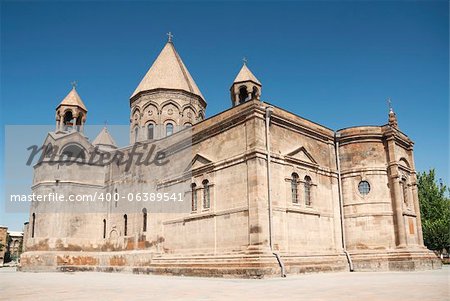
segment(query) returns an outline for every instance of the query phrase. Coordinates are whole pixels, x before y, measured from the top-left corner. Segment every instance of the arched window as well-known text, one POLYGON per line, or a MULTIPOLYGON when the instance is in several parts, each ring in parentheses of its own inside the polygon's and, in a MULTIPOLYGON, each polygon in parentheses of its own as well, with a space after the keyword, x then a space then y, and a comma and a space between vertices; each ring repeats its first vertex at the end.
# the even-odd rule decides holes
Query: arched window
POLYGON ((150 139, 154 139, 154 125, 153 123, 149 123, 147 127, 147 138, 150 139))
POLYGON ((79 131, 81 130, 81 127, 83 119, 83 114, 79 113, 79 114, 76 120, 76 130, 79 131))
POLYGON ((193 125, 191 123, 187 122, 184 124, 184 127, 188 128, 186 127, 190 127, 193 125))
POLYGON ((73 115, 72 111, 68 110, 64 115, 64 124, 65 130, 70 130, 72 129, 73 121, 73 115))
POLYGON ((64 147, 64 148, 61 153, 61 157, 64 162, 72 162, 77 161, 82 162, 86 159, 86 155, 84 149, 78 145, 76 144, 71 144, 69 145, 64 147))
POLYGON ((124 217, 124 236, 127 236, 127 214, 125 214, 124 217))
POLYGON ((210 188, 209 181, 207 180, 205 180, 202 182, 203 186, 203 208, 205 209, 210 208, 210 188))
POLYGON ((296 204, 298 204, 298 181, 299 177, 297 173, 292 173, 291 182, 291 192, 292 202, 296 204))
POLYGON ((115 188, 114 193, 113 199, 114 199, 115 208, 119 207, 118 206, 118 199, 119 197, 117 188, 115 188))
POLYGON ((142 213, 143 213, 142 218, 143 216, 143 232, 146 232, 147 230, 147 209, 145 208, 143 208, 142 213))
POLYGON ((32 215, 32 226, 31 233, 31 237, 34 238, 35 234, 35 222, 36 216, 34 212, 32 215))
POLYGON ((310 206, 311 204, 311 179, 309 176, 305 176, 304 181, 304 190, 305 204, 306 206, 310 206))
POLYGON ((253 87, 252 94, 252 99, 257 99, 258 93, 258 89, 257 87, 253 87))
POLYGON ((103 219, 103 239, 107 238, 106 237, 106 219, 103 219))
POLYGON ((139 129, 138 126, 135 126, 134 131, 134 142, 137 142, 138 140, 139 129))
POLYGON ((167 123, 166 126, 166 136, 169 136, 173 134, 173 124, 171 123, 167 123))
POLYGON ((239 103, 243 103, 247 100, 248 94, 247 88, 245 86, 241 86, 243 87, 240 87, 239 92, 239 103))
POLYGON ((193 183, 191 185, 192 202, 192 211, 197 211, 197 201, 198 203, 197 192, 196 185, 197 184, 193 183))

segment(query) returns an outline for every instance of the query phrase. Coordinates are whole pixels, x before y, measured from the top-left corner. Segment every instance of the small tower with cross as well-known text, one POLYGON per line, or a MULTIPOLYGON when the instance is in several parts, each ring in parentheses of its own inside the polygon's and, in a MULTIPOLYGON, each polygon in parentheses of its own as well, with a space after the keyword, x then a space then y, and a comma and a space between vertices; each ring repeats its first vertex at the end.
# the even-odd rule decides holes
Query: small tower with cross
POLYGON ((389 109, 389 113, 388 124, 393 128, 398 128, 398 124, 397 117, 394 111, 393 111, 391 99, 389 97, 387 100, 389 109))
POLYGON ((253 99, 260 99, 262 85, 260 82, 250 70, 247 65, 248 61, 244 56, 243 60, 243 64, 230 89, 232 105, 233 107, 253 99))
POLYGON ((83 127, 86 121, 87 109, 78 93, 76 89, 77 84, 75 81, 71 83, 72 89, 56 108, 56 131, 62 131, 67 132, 76 131, 83 132, 83 127))

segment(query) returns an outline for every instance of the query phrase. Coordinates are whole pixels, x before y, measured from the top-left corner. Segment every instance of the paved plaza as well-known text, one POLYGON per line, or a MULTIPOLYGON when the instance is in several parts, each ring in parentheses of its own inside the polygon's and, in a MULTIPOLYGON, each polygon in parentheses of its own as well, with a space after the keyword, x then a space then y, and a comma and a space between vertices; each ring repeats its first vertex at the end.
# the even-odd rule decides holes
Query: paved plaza
POLYGON ((381 300, 385 301, 402 300, 413 301, 450 300, 449 293, 449 277, 450 267, 447 266, 440 270, 412 272, 383 272, 310 274, 280 278, 257 280, 180 277, 110 273, 81 272, 71 273, 33 273, 17 272, 11 268, 0 268, 0 300, 158 300, 318 300, 356 300, 360 301, 381 300))

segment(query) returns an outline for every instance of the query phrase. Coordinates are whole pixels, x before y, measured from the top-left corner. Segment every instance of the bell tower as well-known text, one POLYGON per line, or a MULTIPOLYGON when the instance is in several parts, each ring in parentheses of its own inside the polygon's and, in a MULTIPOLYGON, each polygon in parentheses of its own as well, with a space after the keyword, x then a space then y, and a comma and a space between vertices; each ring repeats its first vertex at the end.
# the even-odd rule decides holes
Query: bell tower
POLYGON ((233 107, 243 103, 249 100, 256 99, 260 100, 262 85, 258 79, 254 75, 247 66, 247 62, 244 58, 244 61, 243 65, 235 79, 230 89, 232 105, 233 107))
POLYGON ((56 132, 61 131, 69 132, 76 131, 83 132, 83 127, 86 121, 87 111, 86 107, 83 102, 76 90, 76 84, 75 81, 72 85, 72 90, 68 94, 56 108, 56 132))

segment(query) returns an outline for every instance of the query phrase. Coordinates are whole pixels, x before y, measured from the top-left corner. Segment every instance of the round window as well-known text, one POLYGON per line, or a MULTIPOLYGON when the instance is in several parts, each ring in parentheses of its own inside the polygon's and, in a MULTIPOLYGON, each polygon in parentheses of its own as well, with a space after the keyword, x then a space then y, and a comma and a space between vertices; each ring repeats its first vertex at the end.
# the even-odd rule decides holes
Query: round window
POLYGON ((370 192, 370 186, 369 182, 365 181, 361 181, 358 186, 358 189, 361 195, 365 196, 366 195, 370 192))

